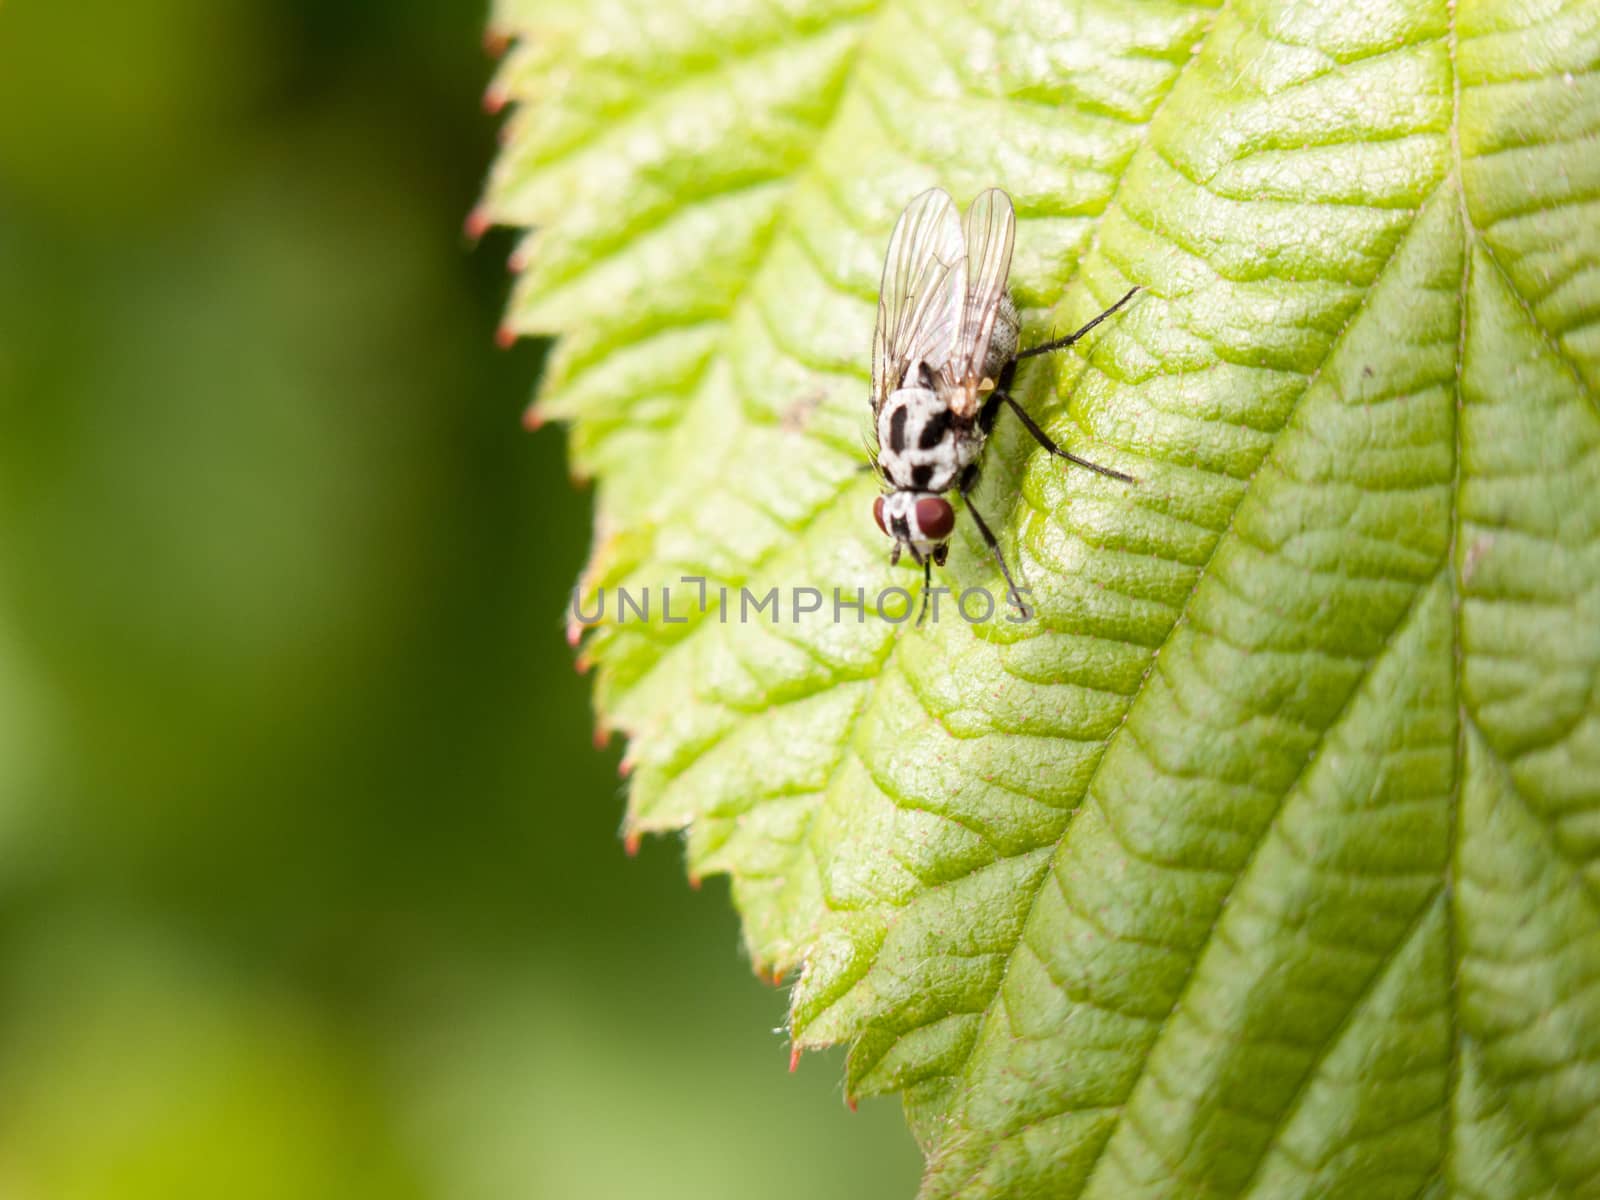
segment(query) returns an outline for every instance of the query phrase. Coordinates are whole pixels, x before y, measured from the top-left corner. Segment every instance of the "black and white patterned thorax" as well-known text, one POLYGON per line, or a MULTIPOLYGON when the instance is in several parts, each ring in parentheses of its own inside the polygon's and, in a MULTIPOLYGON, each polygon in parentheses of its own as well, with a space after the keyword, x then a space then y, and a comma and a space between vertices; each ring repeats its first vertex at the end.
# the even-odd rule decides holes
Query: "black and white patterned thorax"
POLYGON ((927 380, 893 391, 877 416, 878 464, 883 477, 893 489, 929 493, 944 493, 954 488, 961 470, 977 459, 984 440, 973 421, 957 419, 948 402, 927 380))
POLYGON ((920 563, 932 557, 951 532, 953 517, 943 494, 955 488, 963 472, 979 457, 985 439, 974 421, 957 418, 947 401, 924 377, 916 386, 903 387, 890 394, 877 416, 878 468, 890 491, 880 499, 877 512, 879 525, 920 563))

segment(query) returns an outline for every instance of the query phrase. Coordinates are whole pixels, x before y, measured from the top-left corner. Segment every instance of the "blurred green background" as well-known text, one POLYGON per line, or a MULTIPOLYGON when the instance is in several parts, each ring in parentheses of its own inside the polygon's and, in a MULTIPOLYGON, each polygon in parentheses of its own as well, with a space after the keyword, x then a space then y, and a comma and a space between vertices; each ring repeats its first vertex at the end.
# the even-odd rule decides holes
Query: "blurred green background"
POLYGON ((509 236, 470 250, 459 233, 494 149, 478 3, 340 0, 6 0, 0 10, 0 1197, 341 1197, 886 1197, 914 1192, 918 1157, 892 1101, 845 1111, 837 1058, 785 1073, 784 996, 749 974, 724 887, 686 888, 676 844, 650 843, 636 862, 620 852, 617 750, 592 750, 588 692, 561 637, 561 609, 587 548, 589 498, 567 482, 560 431, 525 435, 517 422, 538 373, 539 347, 493 350, 509 236))

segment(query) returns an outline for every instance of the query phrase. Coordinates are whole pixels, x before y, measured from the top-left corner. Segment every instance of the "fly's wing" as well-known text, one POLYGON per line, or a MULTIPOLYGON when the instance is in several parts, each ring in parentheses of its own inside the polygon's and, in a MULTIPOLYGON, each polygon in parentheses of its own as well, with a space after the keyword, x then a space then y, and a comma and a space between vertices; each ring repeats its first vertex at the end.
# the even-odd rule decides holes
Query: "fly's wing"
POLYGON ((966 276, 964 297, 954 351, 945 375, 956 388, 949 404, 958 417, 975 417, 981 391, 985 385, 984 368, 997 316, 1006 293, 1015 235, 1015 215, 1010 197, 999 189, 988 189, 974 200, 965 213, 966 276))
POLYGON ((948 363, 960 322, 965 283, 963 236, 956 207, 947 193, 935 187, 913 199, 898 219, 890 239, 881 282, 873 355, 872 410, 875 415, 887 397, 901 385, 908 371, 923 362, 937 375, 948 363))

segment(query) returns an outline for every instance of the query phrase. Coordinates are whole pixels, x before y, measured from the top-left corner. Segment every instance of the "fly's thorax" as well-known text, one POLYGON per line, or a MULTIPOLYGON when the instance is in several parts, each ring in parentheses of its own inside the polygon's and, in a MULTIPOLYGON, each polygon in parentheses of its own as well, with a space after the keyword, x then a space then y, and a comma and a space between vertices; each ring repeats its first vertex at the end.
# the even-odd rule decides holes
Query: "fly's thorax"
POLYGON ((885 478, 895 489, 925 493, 942 493, 953 488, 961 471, 976 458, 984 440, 973 422, 960 420, 937 390, 920 387, 906 387, 891 393, 877 416, 878 462, 885 478))
POLYGON ((931 423, 937 426, 941 419, 935 415, 942 410, 946 415, 942 420, 948 420, 948 408, 931 388, 909 385, 892 392, 880 409, 877 419, 877 435, 880 454, 900 455, 920 443, 924 431, 931 423))
POLYGON ((901 547, 907 549, 919 564, 929 558, 943 562, 942 549, 954 527, 954 509, 945 497, 931 493, 908 490, 899 490, 879 496, 874 503, 874 517, 881 530, 901 547))

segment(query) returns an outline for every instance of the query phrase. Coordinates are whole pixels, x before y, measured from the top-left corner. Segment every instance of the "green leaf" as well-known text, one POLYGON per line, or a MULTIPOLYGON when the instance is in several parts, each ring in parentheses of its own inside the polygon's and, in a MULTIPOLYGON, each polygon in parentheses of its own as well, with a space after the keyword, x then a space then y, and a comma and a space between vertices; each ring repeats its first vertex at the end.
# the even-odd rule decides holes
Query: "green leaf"
MULTIPOLYGON (((518 103, 485 213, 532 230, 509 320, 516 333, 559 336, 537 411, 572 422, 575 466, 597 479, 596 551, 582 583, 591 607, 605 588, 607 620, 587 635, 602 720, 629 736, 629 831, 687 830, 691 871, 729 873, 756 966, 798 973, 791 1018, 797 1046, 847 1043, 850 1094, 900 1091, 928 1158, 924 1196, 1600 1196, 1600 7, 1587 0, 1115 2, 675 4, 504 4, 498 27, 517 40, 497 86, 518 103), (1058 441, 1139 478, 1134 488, 1054 463, 1003 417, 976 498, 1033 589, 1039 622, 898 624, 852 612, 742 621, 738 590, 916 587, 916 574, 888 567, 859 464, 877 272, 890 224, 908 198, 935 183, 964 201, 991 184, 1011 192, 1020 217, 1013 285, 1032 341, 1078 324, 1137 282, 1141 298, 1069 353, 1022 373, 1027 402, 1058 441), (681 624, 616 619, 617 586, 672 591, 681 624), (682 575, 709 579, 705 612, 682 575)), ((950 587, 1000 589, 992 561, 964 518, 945 575, 950 587)))

